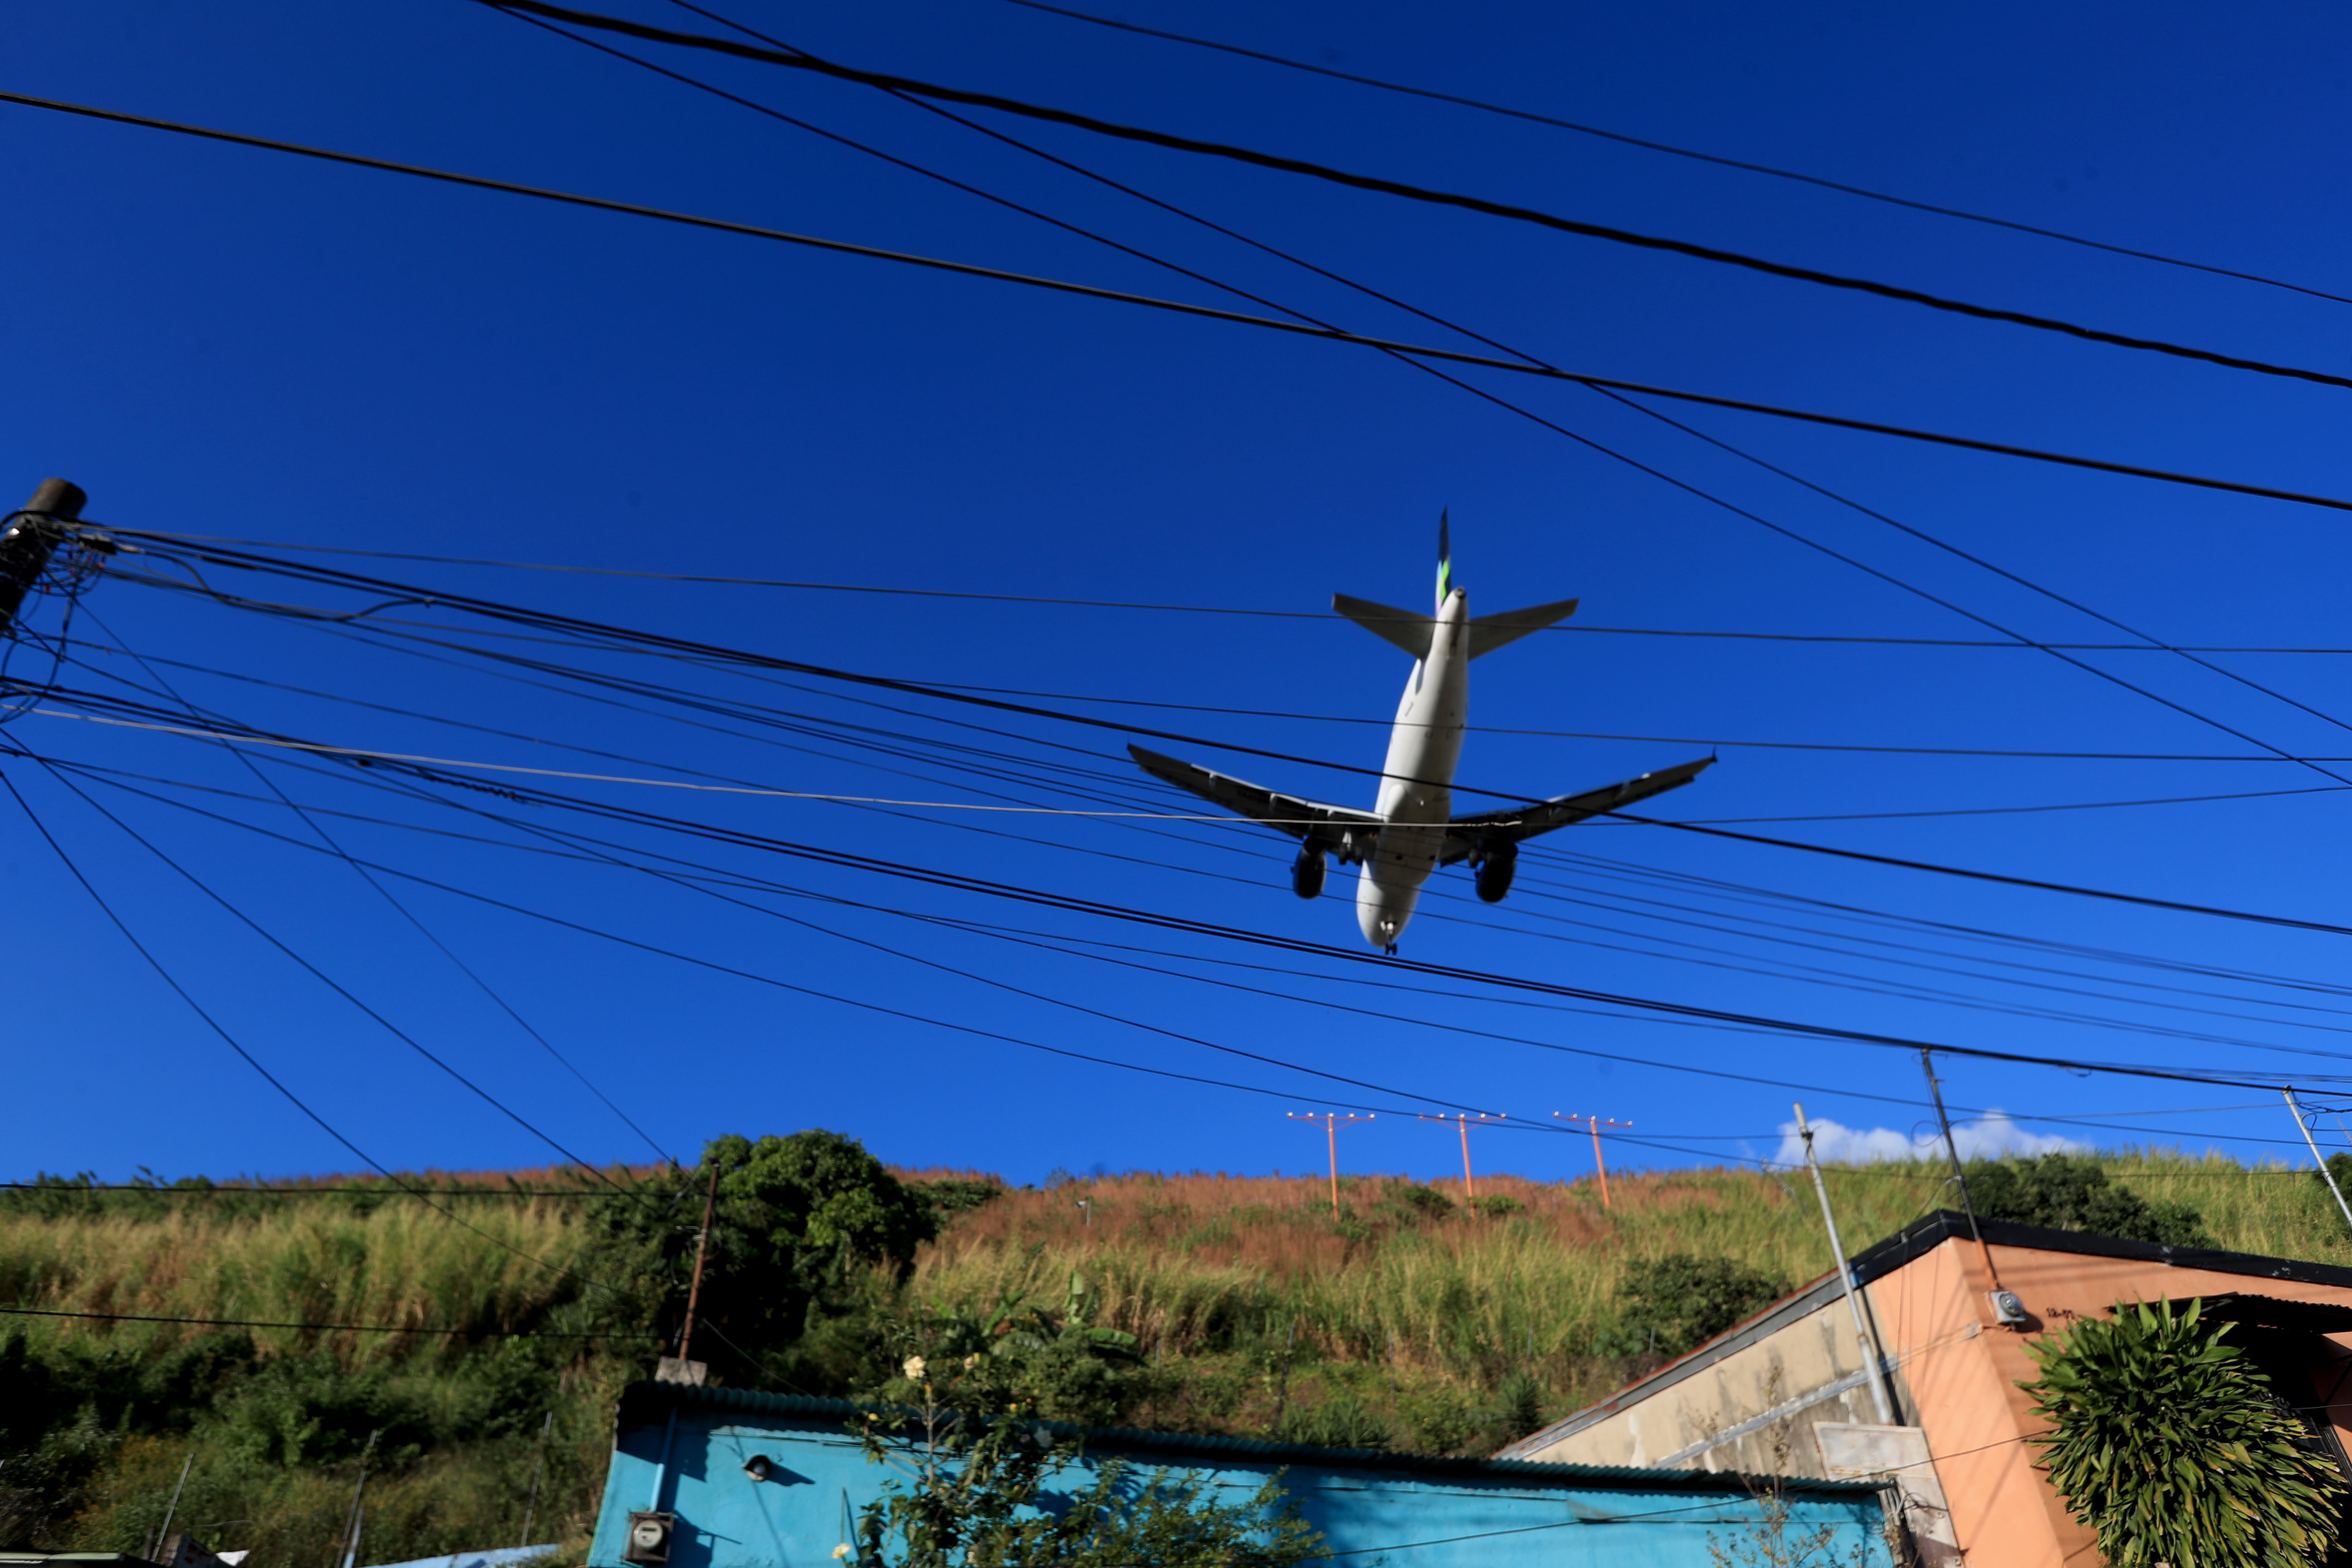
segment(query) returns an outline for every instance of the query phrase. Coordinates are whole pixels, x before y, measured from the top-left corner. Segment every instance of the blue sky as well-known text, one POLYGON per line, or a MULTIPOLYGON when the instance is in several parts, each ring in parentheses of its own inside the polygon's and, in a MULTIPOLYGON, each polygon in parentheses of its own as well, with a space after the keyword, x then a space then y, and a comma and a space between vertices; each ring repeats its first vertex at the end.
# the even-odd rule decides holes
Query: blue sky
MULTIPOLYGON (((0 160, 19 223, 0 289, 13 473, 75 479, 121 527, 443 558, 1280 613, 1226 616, 311 558, 450 591, 915 681, 1055 694, 1046 705, 1355 767, 1377 766, 1402 657, 1339 620, 1331 591, 1417 604, 1436 519, 1478 611, 1580 595, 1580 627, 1980 639, 1992 635, 1908 591, 1632 467, 1635 459, 2026 637, 2127 641, 2081 614, 1580 387, 1465 375, 1591 444, 1360 350, 6 107, 0 160)), ((1704 1071, 1808 1084, 1808 1110, 1901 1148, 1928 1113, 1900 1051, 1384 987, 1377 971, 1043 910, 781 857, 617 835, 861 907, 758 892, 730 903, 639 874, 343 817, 343 848, 608 936, 352 868, 165 803, 302 835, 253 770, 202 742, 23 712, 19 748, 168 783, 68 776, 491 1102, 331 992, 29 760, 6 773, 123 920, 247 1052, 370 1157, 405 1169, 691 1155, 703 1138, 826 1125, 887 1157, 1019 1179, 1057 1168, 1318 1169, 1322 1150, 1284 1111, 1377 1106, 1353 1168, 1445 1174, 1455 1141, 1416 1110, 1559 1110, 1633 1123, 1626 1163, 1771 1156, 1799 1091, 1704 1071), (1273 1090, 1251 1094, 1056 1057, 1034 1046, 1273 1090)), ((1121 6, 1117 15, 1630 133, 2344 294, 2351 181, 2343 15, 2321 7, 1121 6)), ((1578 629, 1534 637, 1478 665, 1462 783, 1549 795, 1720 751, 1721 763, 1658 813, 1856 850, 2320 921, 2341 919, 2344 804, 2329 792, 2037 813, 1986 809, 2334 789, 2352 753, 2352 654, 2210 657, 2274 699, 2161 651, 2079 657, 2139 694, 2040 650, 1640 636, 1578 629)), ((1546 840, 1499 910, 1437 883, 1408 956, 1551 983, 1946 1043, 2323 1084, 2352 1061, 2344 940, 1597 823, 1546 840)), ((1936 312, 1006 118, 989 124, 1461 325, 1583 371, 2334 495, 2352 495, 2342 392, 1936 312)), ((17 8, 5 86, 83 103, 1214 305, 1234 297, 464 1, 17 8)), ((1988 227, 978 0, 740 1, 735 19, 848 62, 2114 330, 2343 373, 2352 305, 1988 227)), ((763 788, 960 803, 1186 812, 1130 777, 1114 734, 632 656, 551 657, 803 716, 763 739, 517 683, 472 656, 104 581, 80 602, 58 681, 85 690, 160 675, 191 701, 282 734, 362 749, 763 788), (981 743, 1022 760, 980 780, 939 748, 981 743), (845 748, 860 722, 914 738, 895 760, 845 748), (1049 763, 1123 805, 1050 793, 1049 763)), ((1668 408, 1676 419, 2162 640, 2200 646, 2344 647, 2342 514, 1790 425, 1668 408)), ((232 1053, 147 967, 19 815, 1 838, 17 968, 10 1175, 352 1169, 357 1161, 232 1053)), ((574 784, 583 795, 910 865, 1306 940, 1351 944, 1345 875, 1303 905, 1264 830, 574 784)), ((854 84, 698 54, 661 60, 728 90, 1354 331, 1458 342, 1444 330, 854 84)), ((2294 1135, 2264 1092, 1949 1061, 1948 1093, 2016 1135, 2288 1156, 2294 1135)), ((257 763, 290 796, 320 808, 527 838, 450 808, 257 763)), ((1346 801, 1370 795, 1347 773, 1185 744, 1164 747, 1279 787, 1346 801)), ((1479 1159, 1538 1178, 1583 1173, 1590 1146, 1532 1130, 1480 1133, 1479 1159)), ((234 586, 348 610, 342 597, 264 578, 234 586)), ((614 7, 665 26, 715 26, 656 0, 614 7)))

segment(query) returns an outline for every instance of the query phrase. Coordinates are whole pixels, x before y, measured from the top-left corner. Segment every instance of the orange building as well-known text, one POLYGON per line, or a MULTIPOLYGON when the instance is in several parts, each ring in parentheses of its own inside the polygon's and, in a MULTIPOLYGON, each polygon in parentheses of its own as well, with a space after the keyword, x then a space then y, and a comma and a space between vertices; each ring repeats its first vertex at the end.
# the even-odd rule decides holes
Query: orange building
POLYGON ((1498 1458, 1569 1463, 1718 1469, 1794 1476, 1883 1479, 1898 1499, 1923 1563, 1993 1568, 2094 1568, 2100 1561, 2094 1532, 2073 1521, 2024 1440, 2044 1428, 2018 1384, 2039 1375, 2026 1344, 2121 1302, 2200 1300, 2207 1318, 2235 1322, 2230 1340, 2247 1351, 2349 1475, 2346 1441, 2352 1433, 2352 1268, 1985 1221, 1980 1247, 1961 1214, 1936 1213, 1852 1260, 1858 1299, 1876 1354, 1866 1348, 1837 1275, 1827 1276, 1622 1391, 1504 1449, 1498 1458), (1990 1294, 1997 1287, 2016 1296, 2021 1321, 2004 1325, 1990 1294))

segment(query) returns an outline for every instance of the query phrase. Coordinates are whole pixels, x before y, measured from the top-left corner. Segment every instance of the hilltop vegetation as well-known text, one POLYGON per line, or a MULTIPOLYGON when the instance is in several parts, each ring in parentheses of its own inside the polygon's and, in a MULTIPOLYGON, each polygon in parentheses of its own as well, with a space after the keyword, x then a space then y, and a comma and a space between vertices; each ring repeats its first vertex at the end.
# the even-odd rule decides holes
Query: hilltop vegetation
MULTIPOLYGON (((1013 1189, 976 1173, 884 1172, 846 1139, 727 1143, 713 1272, 694 1353, 729 1384, 829 1394, 870 1386, 909 1331, 1018 1301, 1033 1321, 1133 1336, 1135 1360, 1045 1390, 1073 1417, 1341 1445, 1475 1453, 1584 1404, 1830 1266, 1809 1184, 1743 1169, 1612 1174, 1608 1207, 1593 1185, 1483 1177, 1478 1201, 1398 1177, 1343 1177, 1337 1221, 1323 1180, 1132 1173, 1013 1189)), ((206 1188, 104 1194, 67 1184, 0 1194, 0 1303, 114 1319, 10 1317, 0 1339, 0 1546, 139 1551, 186 1456, 196 1458, 178 1521, 215 1546, 254 1548, 257 1568, 330 1559, 372 1434, 363 1563, 516 1542, 535 1466, 546 1467, 530 1536, 581 1552, 599 1495, 614 1397, 674 1332, 704 1192, 697 1173, 614 1170, 605 1180, 572 1171, 415 1179, 423 1198, 373 1182, 322 1182, 302 1197, 206 1188), (141 1323, 140 1316, 456 1331, 427 1333, 141 1323)), ((1979 1171, 1984 1204, 2012 1216, 2352 1264, 2340 1216, 2311 1174, 2163 1154, 1979 1171)), ((1948 1200, 1940 1166, 1889 1165, 1829 1173, 1848 1245, 1861 1248, 1948 1200)))

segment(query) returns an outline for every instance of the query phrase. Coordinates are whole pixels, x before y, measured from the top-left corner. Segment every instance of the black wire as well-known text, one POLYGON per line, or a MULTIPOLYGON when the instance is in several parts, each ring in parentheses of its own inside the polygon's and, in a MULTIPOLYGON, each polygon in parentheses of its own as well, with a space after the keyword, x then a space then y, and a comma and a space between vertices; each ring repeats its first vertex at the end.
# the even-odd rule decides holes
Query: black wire
MULTIPOLYGON (((1550 1042, 1381 1012, 1298 994, 1294 992, 1273 992, 1178 971, 1166 970, 1125 960, 1106 960, 1127 967, 1260 995, 1279 998, 1394 1022, 1402 1021, 1423 1027, 1433 1028, 1508 1043, 1519 1044, 1594 1058, 1796 1090, 1801 1092, 1882 1101, 1912 1109, 1919 1109, 1924 1103, 1890 1096, 1847 1089, 1759 1078, 1755 1076, 1660 1061, 1653 1058, 1627 1056, 1580 1047, 1560 1046, 1550 1042)), ((1183 957, 1187 962, 1202 963, 1283 974, 1294 981, 1304 976, 1292 970, 1276 970, 1238 961, 1171 953, 1159 949, 1135 948, 1092 939, 1041 932, 1008 931, 1000 927, 939 915, 928 915, 828 894, 821 894, 782 884, 762 883, 755 879, 746 884, 793 897, 812 899, 824 903, 895 915, 925 923, 941 926, 1029 946, 1041 946, 1073 956, 1096 957, 1099 955, 1085 952, 1072 952, 1067 947, 1056 947, 1054 943, 1076 943, 1084 947, 1100 947, 1120 952, 1144 952, 1169 957, 1183 957), (1024 937, 1034 937, 1036 941, 1024 941, 1024 937)), ((376 869, 432 888, 568 927, 573 930, 625 944, 642 947, 646 944, 572 921, 565 921, 449 884, 393 868, 378 866, 376 869)), ((2114 1125, 2114 1112, 2101 1120, 2063 1116, 2021 1114, 1969 1106, 1962 1109, 1968 1113, 1980 1116, 2009 1115, 2017 1120, 2092 1127, 2104 1131, 2143 1131, 2169 1136, 2169 1130, 2114 1125)), ((178 805, 182 809, 315 853, 326 853, 317 846, 236 818, 228 817, 116 783, 113 786, 161 803, 178 805)), ((443 802, 472 814, 486 816, 512 826, 541 836, 549 836, 596 844, 604 841, 516 822, 458 802, 443 802)), ((1630 1137, 1627 1141, 1668 1151, 1707 1156, 1707 1151, 1690 1149, 1681 1145, 1630 1137)), ((607 854, 594 857, 606 864, 643 871, 647 868, 618 860, 607 854)), ((2294 1146, 2295 1141, 2252 1136, 2238 1141, 2294 1146)), ((1369 982, 1379 988, 1411 991, 1425 989, 1381 982, 1369 982)), ((1557 1131, 1542 1124, 1525 1125, 1514 1123, 1511 1130, 1549 1131, 1557 1131)), ((690 963, 704 962, 654 947, 648 950, 690 963)), ((1090 1057, 1108 1065, 1129 1067, 1131 1070, 1155 1071, 1150 1068, 1135 1068, 1130 1065, 1090 1057)), ((87 769, 79 764, 59 763, 84 772, 110 773, 118 770, 87 769)), ((742 905, 761 912, 774 915, 779 913, 755 905, 742 905)), ((1297 1064, 1276 1061, 1276 1065, 1288 1066, 1302 1071, 1313 1070, 1297 1068, 1297 1064)), ((1685 1019, 1658 1019, 1651 1021, 1681 1023, 1693 1022, 1685 1019)), ((681 879, 657 872, 675 883, 681 879)), ((1219 1084, 1220 1087, 1243 1088, 1247 1086, 1219 1084)), ((505 847, 524 848, 524 846, 504 845, 505 847)), ((730 900, 727 901, 741 904, 741 900, 730 900)), ((1216 1084, 1218 1080, 1198 1080, 1216 1084)), ((2239 1085, 2251 1088, 2268 1086, 2239 1085)), ((1364 982, 1349 982, 1354 984, 1368 984, 1364 982)), ((1620 1016, 1602 1013, 1601 1016, 1620 1016)), ((793 917, 777 915, 788 921, 793 917)), ((643 853, 630 849, 625 853, 643 853)), ((1119 1022, 1133 1022, 1120 1017, 1119 1022)), ((1440 994, 1462 994, 1448 993, 1436 993, 1440 994)), ((1353 1109, 1375 1109, 1359 1106, 1353 1109)), ((1586 1011, 1572 1008, 1566 1011, 1586 1011)), ((622 847, 606 846, 609 849, 622 847)), ((1473 997, 1477 1000, 1496 1000, 1473 997)), ((688 865, 694 862, 678 862, 688 865)))
POLYGON ((665 1336, 642 1333, 613 1332, 562 1332, 549 1331, 506 1331, 471 1328, 457 1329, 179 1317, 81 1311, 0 1305, 0 1313, 111 1321, 172 1324, 215 1327, 278 1329, 490 1339, 657 1340, 665 1336))
MULTIPOLYGON (((1649 1011, 1908 1050, 1928 1049, 1959 1057, 2259 1089, 2278 1085, 2115 1063, 2098 1063, 1937 1043, 1574 987, 1524 977, 1362 952, 1146 910, 819 847, 577 797, 537 786, 523 786, 501 793, 604 818, 662 826, 708 839, 943 888, 1196 934, 1341 961, 1649 1011)), ((465 895, 558 924, 572 922, 476 893, 465 895)), ((790 989, 803 989, 761 976, 746 976, 790 989)), ((430 770, 403 767, 421 777, 436 778, 430 770)), ((891 1013, 877 1005, 848 1001, 847 1005, 891 1013)), ((726 969, 689 955, 687 962, 726 969)), ((623 937, 611 939, 666 952, 623 937)))
MULTIPOLYGON (((984 697, 923 683, 855 673, 645 632, 631 633, 604 624, 544 612, 532 612, 467 595, 434 595, 441 605, 493 619, 638 642, 646 647, 726 659, 733 662, 1102 729, 1376 777, 1379 770, 1232 743, 984 697)), ((1769 846, 2130 904, 2339 935, 2352 935, 2350 927, 1969 869, 1659 819, 1620 811, 1608 814, 1636 823, 1769 846)), ((383 586, 377 581, 331 569, 225 552, 224 563, 272 571, 313 583, 383 586)), ((1538 797, 1456 784, 1456 788, 1522 804, 1539 804, 1538 797)))
POLYGON ((1801 173, 1681 147, 1475 99, 1392 82, 1237 46, 1088 14, 1037 0, 1009 0, 1013 4, 1091 24, 1214 50, 1396 93, 1418 97, 1557 128, 1679 157, 1809 184, 1896 206, 2021 232, 2102 251, 2261 284, 2335 302, 2352 303, 2352 298, 2242 270, 2184 259, 2101 241, 2024 223, 1916 200, 1801 173))
MULTIPOLYGON (((144 537, 266 549, 479 567, 700 584, 1034 605, 1337 622, 1347 619, 1335 613, 987 593, 600 567, 322 545, 147 529, 144 537)), ((1603 626, 1581 623, 1564 623, 1541 628, 1541 632, 1809 643, 2017 650, 2037 647, 2091 651, 2347 655, 2352 647, 2068 643, 2025 644, 2011 640, 1906 637, 1603 626)))
MULTIPOLYGON (((594 1084, 474 968, 467 964, 415 914, 361 867, 325 829, 303 813, 301 807, 281 793, 241 746, 223 745, 259 782, 268 788, 362 879, 440 953, 666 1163, 675 1167, 678 1163, 594 1084)), ((143 658, 90 611, 90 618, 174 700, 194 717, 208 721, 220 721, 222 715, 203 712, 191 704, 143 658)))
MULTIPOLYGON (((637 58, 541 23, 528 16, 517 12, 507 13, 615 57, 629 61, 674 79, 769 115, 826 137, 870 154, 887 159, 889 163, 953 185, 959 188, 1120 250, 1123 253, 1153 262, 1197 280, 1219 287, 1265 307, 1280 310, 1312 324, 1337 330, 1335 324, 1294 310, 1290 310, 1257 294, 1225 285, 1192 269, 1165 260, 1106 238, 1107 237, 1053 218, 1036 210, 1003 199, 961 182, 949 178, 919 165, 890 155, 768 110, 762 106, 637 58)), ((2139 638, 2144 642, 2162 647, 2158 640, 2136 629, 2090 609, 2079 603, 2029 581, 2021 576, 1997 566, 1969 552, 1959 549, 1918 529, 1863 505, 1815 483, 1801 479, 1799 477, 1790 473, 1789 471, 1763 460, 1716 438, 1706 435, 1621 395, 1600 387, 1592 390, 1627 406, 1659 419, 1700 439, 1706 440, 1720 448, 1806 486, 1817 492, 1864 512, 1865 514, 1988 571, 1995 572, 1999 575, 2053 600, 2055 602, 2094 617, 2139 638)), ((2175 710, 2198 719, 2233 736, 2285 758, 2289 753, 2235 729, 2122 679, 2085 661, 2071 658, 2055 650, 2044 650, 2053 652, 2054 656, 2075 667, 2164 705, 2175 710)), ((1438 316, 1404 304, 1404 302, 1392 297, 1354 282, 1353 280, 1315 266, 1282 251, 1275 251, 1269 247, 1258 247, 1298 266, 1308 267, 1319 275, 1371 296, 1385 302, 1412 310, 1414 314, 1454 331, 1467 331, 1438 316)), ((2268 688, 2211 664, 2210 661, 2183 653, 2181 657, 2188 658, 2201 668, 2224 675, 2232 680, 2320 718, 2327 719, 2326 715, 2318 710, 2291 700, 2268 688)), ((673 2, 684 8, 786 50, 792 56, 805 57, 806 52, 765 35, 755 32, 692 3, 693 0, 673 0, 673 2)), ((1183 209, 1157 201, 1155 198, 1142 196, 1142 193, 1120 184, 1106 181, 1125 193, 1153 202, 1153 204, 1225 235, 1255 245, 1256 242, 1222 226, 1207 224, 1207 221, 1183 209)), ((1666 478, 1663 473, 1626 458, 1623 454, 1615 452, 1598 444, 1578 433, 1570 431, 1548 419, 1537 419, 1538 423, 1570 436, 1580 442, 1659 478, 1666 478)), ((1394 356, 1423 372, 1500 405, 1504 401, 1472 387, 1425 364, 1403 357, 1394 356)), ((1486 344, 1534 364, 1542 365, 1546 362, 1483 334, 1468 333, 1486 344)), ((1855 560, 1824 547, 1785 528, 1769 522, 1765 525, 1859 568, 1862 564, 1855 560)), ((1872 574, 1913 591, 1948 609, 1953 609, 1957 611, 1959 607, 1939 597, 1927 594, 1886 574, 1863 567, 1864 570, 1871 571, 1872 574)), ((1695 487, 1681 485, 1680 487, 1722 505, 1740 515, 1763 523, 1764 520, 1738 507, 1731 507, 1729 504, 1706 492, 1697 490, 1695 487)), ((1959 612, 1979 622, 2021 642, 2030 641, 2021 635, 1988 619, 1964 611, 1959 612)), ((2352 781, 2315 763, 2306 762, 2304 764, 2347 787, 2352 787, 2352 781)), ((1059 159, 1053 160, 1057 164, 1097 178, 1078 166, 1059 159)), ((949 116, 958 122, 976 130, 985 129, 960 116, 949 116)), ((1528 411, 1512 405, 1506 405, 1529 418, 1538 418, 1528 411)), ((1033 153, 1038 151, 1017 142, 1011 143, 1033 153)), ((915 102, 904 93, 893 89, 893 96, 915 102)), ((2338 724, 2339 728, 2352 729, 2352 726, 2338 724)), ((2331 724, 2338 721, 2328 719, 2331 724)))
POLYGON ((589 208, 1087 297, 1404 354, 1494 369, 2004 456, 2341 510, 2352 510, 2351 500, 2132 465, 1599 376, 1549 370, 1527 363, 1379 339, 1288 321, 981 266, 427 167, 2 90, 0 101, 35 108, 589 208))
POLYGON ((425 1191, 403 1185, 396 1175, 334 1127, 275 1076, 208 1012, 137 936, 88 879, 5 772, 0 769, 0 782, 70 874, 115 928, 164 983, 241 1059, 316 1126, 393 1185, 458 1226, 520 1258, 573 1280, 622 1295, 615 1288, 523 1251, 434 1202, 425 1191))
POLYGON ((1350 172, 1255 150, 1139 128, 1029 102, 838 65, 803 51, 787 52, 633 22, 534 0, 477 0, 494 10, 528 13, 578 26, 677 46, 696 48, 1065 125, 1115 138, 1221 158, 1363 190, 1528 223, 1570 234, 1673 254, 1969 316, 2068 335, 2078 339, 2352 390, 2352 377, 2234 356, 2164 341, 2133 337, 2059 320, 1967 302, 1891 284, 1803 268, 1712 247, 1570 219, 1535 209, 1350 172))

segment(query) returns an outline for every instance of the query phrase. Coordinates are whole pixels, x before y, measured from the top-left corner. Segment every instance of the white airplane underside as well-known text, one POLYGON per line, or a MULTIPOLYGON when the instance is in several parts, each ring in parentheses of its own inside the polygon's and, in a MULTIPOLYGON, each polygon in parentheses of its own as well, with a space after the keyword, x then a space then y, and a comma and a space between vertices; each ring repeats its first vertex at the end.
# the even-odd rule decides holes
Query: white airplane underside
POLYGON ((1356 900, 1360 927, 1370 944, 1392 952, 1426 880, 1439 867, 1468 862, 1481 900, 1498 903, 1509 890, 1520 841, 1681 787, 1713 763, 1711 756, 1580 794, 1465 816, 1451 816, 1451 788, 1467 721, 1467 674, 1472 659, 1573 614, 1575 600, 1471 618, 1465 590, 1452 586, 1442 521, 1437 608, 1427 616, 1336 594, 1333 608, 1415 658, 1395 721, 1375 807, 1367 812, 1286 795, 1138 746, 1128 748, 1143 771, 1242 816, 1263 822, 1303 841, 1292 871, 1293 889, 1304 900, 1320 896, 1329 858, 1360 867, 1356 900))

